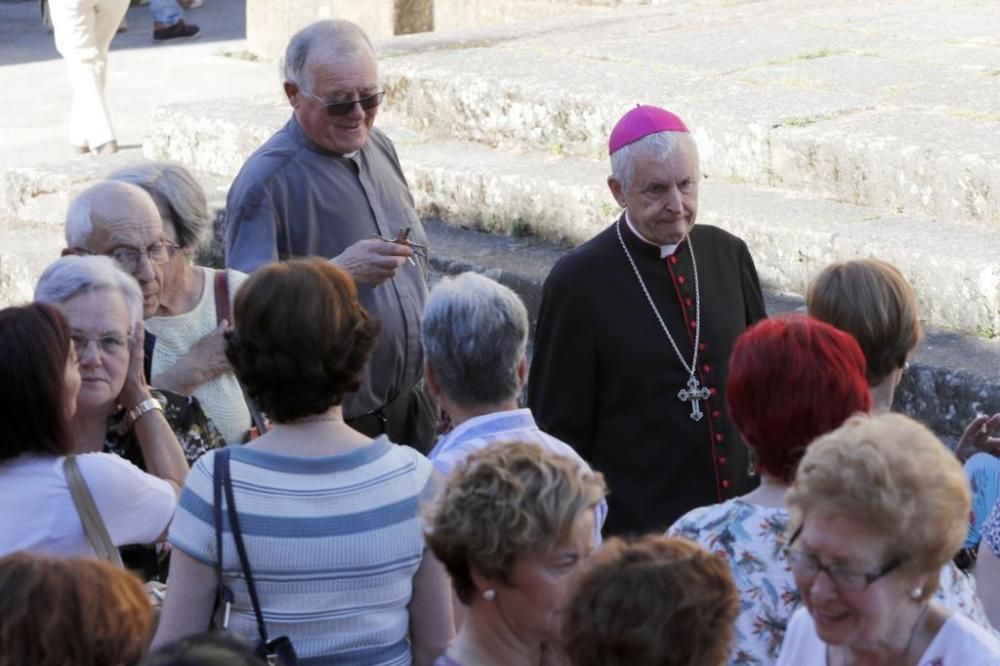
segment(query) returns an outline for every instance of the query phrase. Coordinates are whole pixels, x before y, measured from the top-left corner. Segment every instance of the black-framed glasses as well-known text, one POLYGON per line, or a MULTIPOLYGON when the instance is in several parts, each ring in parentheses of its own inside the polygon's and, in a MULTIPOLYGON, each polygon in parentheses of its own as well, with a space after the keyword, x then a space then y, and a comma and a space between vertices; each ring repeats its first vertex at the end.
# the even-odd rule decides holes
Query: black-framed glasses
POLYGON ((858 571, 836 565, 827 565, 822 563, 818 557, 801 549, 791 548, 802 532, 802 525, 792 535, 789 541, 788 558, 792 569, 795 574, 805 578, 814 579, 821 572, 825 573, 839 590, 849 592, 859 591, 866 588, 877 580, 887 575, 901 566, 904 562, 904 558, 897 557, 873 571, 865 572, 858 571))
POLYGON ((311 92, 300 87, 299 91, 308 96, 320 102, 324 105, 329 116, 345 116, 349 114, 353 111, 355 104, 359 104, 363 110, 370 110, 379 106, 382 102, 385 95, 385 91, 379 91, 372 95, 359 99, 340 102, 328 102, 311 92))
MULTIPOLYGON (((104 254, 114 260, 123 271, 134 275, 142 256, 146 256, 152 264, 162 264, 168 262, 180 248, 178 244, 165 238, 150 245, 144 250, 127 246, 122 246, 114 248, 104 254)), ((82 255, 93 255, 94 253, 82 248, 73 248, 74 253, 82 255)))

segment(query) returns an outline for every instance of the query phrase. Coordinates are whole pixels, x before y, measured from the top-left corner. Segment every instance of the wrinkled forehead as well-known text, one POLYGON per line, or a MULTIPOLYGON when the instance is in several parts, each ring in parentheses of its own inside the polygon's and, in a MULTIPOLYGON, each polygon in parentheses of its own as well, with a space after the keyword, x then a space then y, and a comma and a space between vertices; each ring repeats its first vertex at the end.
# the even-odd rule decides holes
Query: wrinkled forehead
POLYGON ((329 48, 317 47, 310 53, 306 68, 318 93, 341 92, 352 92, 360 90, 373 89, 378 86, 378 71, 376 59, 370 48, 363 43, 358 46, 356 51, 346 53, 329 48))
POLYGON ((102 202, 101 206, 94 206, 91 212, 92 233, 88 241, 88 249, 100 253, 124 246, 144 249, 163 238, 162 224, 159 212, 152 200, 126 199, 124 200, 102 202))

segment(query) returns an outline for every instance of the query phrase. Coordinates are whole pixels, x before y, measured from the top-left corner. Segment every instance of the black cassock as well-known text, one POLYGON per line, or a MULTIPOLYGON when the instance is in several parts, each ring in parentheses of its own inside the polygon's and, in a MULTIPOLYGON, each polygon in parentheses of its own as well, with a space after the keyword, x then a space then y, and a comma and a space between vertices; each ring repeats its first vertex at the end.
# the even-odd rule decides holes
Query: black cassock
POLYGON ((661 532, 691 508, 712 504, 751 491, 758 483, 750 468, 750 455, 727 415, 726 394, 728 360, 736 338, 752 323, 766 316, 758 275, 744 241, 713 226, 696 225, 671 257, 660 258, 660 249, 635 237, 622 217, 618 222, 559 260, 544 284, 530 374, 528 403, 542 429, 572 445, 607 480, 609 512, 604 531, 609 534, 661 532), (615 226, 620 225, 622 236, 661 315, 688 364, 692 361, 695 328, 695 283, 690 244, 695 248, 701 299, 701 334, 696 376, 712 395, 699 403, 704 419, 691 420, 692 403, 678 398, 689 377, 651 309, 617 237, 615 226))

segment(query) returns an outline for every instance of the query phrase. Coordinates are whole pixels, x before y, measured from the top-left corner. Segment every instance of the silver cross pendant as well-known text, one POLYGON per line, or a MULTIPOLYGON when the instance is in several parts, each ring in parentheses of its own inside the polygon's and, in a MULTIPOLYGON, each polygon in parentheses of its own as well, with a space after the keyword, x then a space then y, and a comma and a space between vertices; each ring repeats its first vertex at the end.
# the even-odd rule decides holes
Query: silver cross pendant
POLYGON ((698 379, 692 375, 687 382, 687 388, 681 389, 678 393, 678 399, 682 401, 690 401, 692 410, 689 417, 694 421, 698 421, 702 419, 704 415, 700 407, 700 400, 708 399, 711 394, 710 390, 706 387, 700 387, 698 379))

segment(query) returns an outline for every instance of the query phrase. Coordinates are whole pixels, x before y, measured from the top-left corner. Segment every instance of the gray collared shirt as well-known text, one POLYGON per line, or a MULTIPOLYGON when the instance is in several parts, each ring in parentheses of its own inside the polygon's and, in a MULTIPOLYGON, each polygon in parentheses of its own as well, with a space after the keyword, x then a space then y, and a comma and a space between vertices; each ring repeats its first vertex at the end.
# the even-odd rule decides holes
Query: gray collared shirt
MULTIPOLYGON (((348 158, 325 150, 310 140, 293 117, 246 161, 228 193, 225 226, 226 266, 249 272, 269 262, 311 255, 334 258, 352 244, 376 234, 394 238, 402 227, 411 227, 411 240, 426 244, 426 238, 394 148, 387 136, 374 127, 364 147, 348 158)), ((344 401, 344 414, 349 418, 373 411, 414 385, 421 376, 420 319, 427 292, 425 258, 414 256, 415 264, 405 263, 394 278, 376 287, 358 287, 360 302, 382 325, 371 359, 363 371, 361 389, 344 401)))

